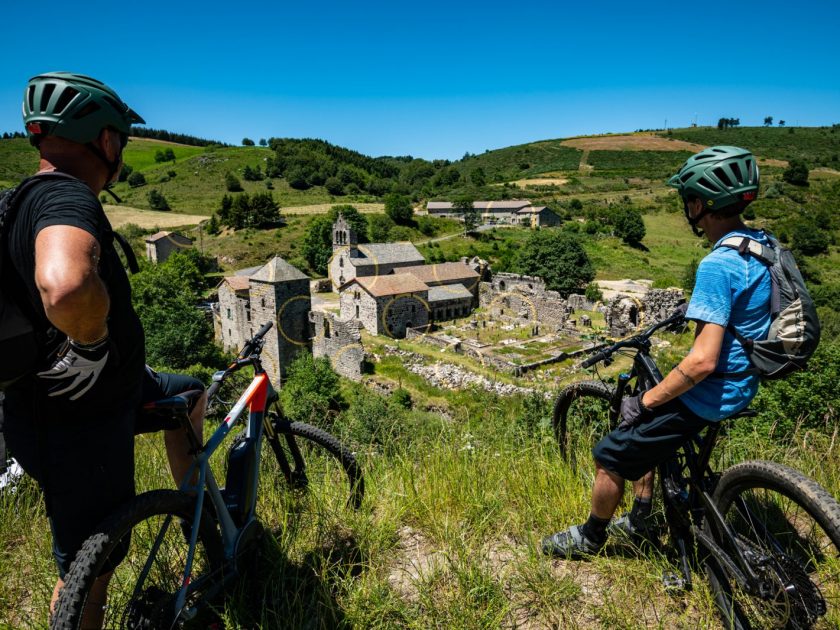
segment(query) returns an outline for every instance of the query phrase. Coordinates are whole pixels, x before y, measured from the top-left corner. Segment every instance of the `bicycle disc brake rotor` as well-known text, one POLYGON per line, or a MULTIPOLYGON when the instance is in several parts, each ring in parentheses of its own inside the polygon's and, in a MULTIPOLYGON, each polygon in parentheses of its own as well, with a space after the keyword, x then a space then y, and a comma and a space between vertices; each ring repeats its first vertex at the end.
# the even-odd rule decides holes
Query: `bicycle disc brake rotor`
POLYGON ((770 604, 771 610, 763 612, 761 620, 765 627, 774 628, 810 628, 822 616, 827 612, 826 603, 820 591, 799 563, 784 554, 770 552, 739 536, 740 542, 748 547, 746 554, 755 571, 762 579, 762 589, 764 593, 758 598, 770 604))

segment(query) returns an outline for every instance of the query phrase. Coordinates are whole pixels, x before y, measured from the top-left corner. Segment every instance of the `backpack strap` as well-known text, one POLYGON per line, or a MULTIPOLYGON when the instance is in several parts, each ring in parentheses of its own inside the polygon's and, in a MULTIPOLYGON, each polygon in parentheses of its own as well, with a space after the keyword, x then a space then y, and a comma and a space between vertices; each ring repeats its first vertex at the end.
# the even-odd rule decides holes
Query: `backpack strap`
MULTIPOLYGON (((770 304, 771 318, 780 313, 780 294, 779 283, 773 268, 778 259, 778 252, 776 248, 765 245, 756 240, 746 236, 731 236, 718 243, 713 249, 724 247, 736 250, 742 256, 751 255, 759 260, 769 269, 771 277, 771 289, 770 304)), ((729 321, 726 328, 737 340, 748 354, 752 352, 754 340, 743 336, 729 321)), ((748 375, 759 375, 761 371, 754 367, 738 372, 714 372, 712 376, 724 378, 742 377, 748 375)))

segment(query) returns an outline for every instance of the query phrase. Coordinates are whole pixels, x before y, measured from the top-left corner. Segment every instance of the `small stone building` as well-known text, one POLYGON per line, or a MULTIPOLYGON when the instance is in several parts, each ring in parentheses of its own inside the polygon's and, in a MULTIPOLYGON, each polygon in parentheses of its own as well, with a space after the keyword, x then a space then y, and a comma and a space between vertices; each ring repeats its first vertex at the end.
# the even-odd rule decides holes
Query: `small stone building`
POLYGON ((353 319, 358 320, 367 331, 375 335, 385 335, 396 338, 403 338, 407 328, 428 328, 430 321, 429 287, 412 274, 399 273, 369 277, 358 277, 348 283, 342 288, 340 296, 340 306, 341 320, 345 321, 353 319))
MULTIPOLYGON (((499 200, 497 201, 476 201, 472 204, 474 209, 478 211, 482 223, 519 224, 518 212, 524 208, 531 207, 531 202, 527 200, 499 200)), ((444 217, 464 218, 462 214, 454 206, 453 202, 443 202, 429 201, 427 205, 427 211, 429 215, 444 217)))
POLYGON ((331 314, 318 311, 311 311, 308 316, 313 329, 312 348, 313 357, 318 358, 324 356, 328 357, 335 372, 340 375, 356 381, 361 380, 365 356, 364 349, 362 345, 360 331, 362 324, 356 319, 341 321, 331 314))
POLYGON ((265 337, 265 344, 262 356, 264 367, 276 386, 285 375, 288 365, 300 351, 308 351, 310 343, 310 324, 308 315, 311 305, 309 285, 311 279, 281 258, 275 257, 251 275, 226 277, 219 287, 219 301, 215 322, 216 336, 226 350, 235 352, 266 322, 270 321, 275 324, 265 337))
POLYGON ((358 277, 382 276, 402 267, 425 264, 425 260, 418 250, 409 242, 359 244, 357 234, 340 213, 333 227, 333 254, 328 266, 328 273, 335 291, 339 291, 348 283, 358 277))
POLYGON ((562 219, 556 213, 546 206, 527 206, 517 211, 516 216, 520 225, 533 228, 542 227, 555 227, 562 224, 562 219))
POLYGON ((145 239, 146 247, 146 255, 147 259, 156 264, 164 263, 173 252, 192 247, 193 241, 187 237, 175 232, 159 231, 145 239))

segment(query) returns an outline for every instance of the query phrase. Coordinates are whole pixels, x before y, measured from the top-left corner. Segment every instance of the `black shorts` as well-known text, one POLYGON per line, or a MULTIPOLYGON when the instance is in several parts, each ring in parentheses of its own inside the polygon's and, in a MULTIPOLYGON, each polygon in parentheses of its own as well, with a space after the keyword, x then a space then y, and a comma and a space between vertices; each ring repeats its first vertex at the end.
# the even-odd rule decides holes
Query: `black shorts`
POLYGON ((667 460, 689 439, 706 427, 713 423, 696 415, 677 399, 656 408, 656 416, 650 420, 629 429, 615 429, 600 440, 593 450, 593 458, 605 468, 625 479, 635 481, 667 460))
MULTIPOLYGON (((42 431, 36 431, 32 413, 21 413, 22 408, 17 408, 6 416, 6 434, 10 450, 28 473, 38 481, 42 488, 53 537, 53 552, 62 580, 78 550, 97 525, 116 511, 119 506, 134 497, 134 437, 136 433, 175 427, 145 425, 135 405, 128 405, 121 409, 103 409, 101 415, 78 418, 65 417, 45 419, 42 431)), ((146 371, 143 384, 143 401, 169 397, 191 389, 204 389, 200 382, 190 377, 146 371)))

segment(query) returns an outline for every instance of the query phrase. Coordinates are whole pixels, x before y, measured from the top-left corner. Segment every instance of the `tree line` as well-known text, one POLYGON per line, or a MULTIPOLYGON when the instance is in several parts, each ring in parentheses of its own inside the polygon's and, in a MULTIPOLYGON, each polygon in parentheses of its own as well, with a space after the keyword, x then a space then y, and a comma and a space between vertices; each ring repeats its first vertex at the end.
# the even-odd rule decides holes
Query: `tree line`
POLYGON ((230 146, 225 143, 215 140, 201 138, 187 134, 171 132, 165 130, 133 126, 130 135, 134 137, 153 139, 200 147, 215 146, 230 146))

